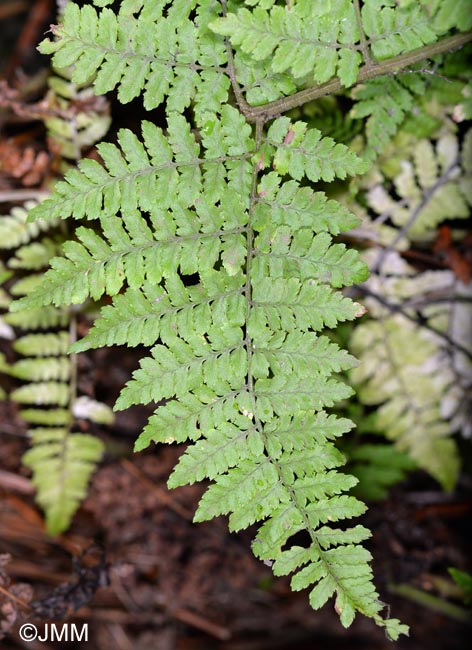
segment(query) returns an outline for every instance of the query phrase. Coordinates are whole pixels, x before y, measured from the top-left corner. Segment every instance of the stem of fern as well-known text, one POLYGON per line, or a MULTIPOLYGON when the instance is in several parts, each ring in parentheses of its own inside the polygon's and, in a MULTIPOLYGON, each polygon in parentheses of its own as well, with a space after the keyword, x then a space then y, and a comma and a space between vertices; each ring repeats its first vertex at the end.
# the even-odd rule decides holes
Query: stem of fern
POLYGON ((361 13, 360 4, 359 0, 354 0, 354 6, 356 17, 356 21, 358 26, 361 51, 364 58, 366 68, 367 67, 371 67, 374 63, 373 59, 372 59, 369 47, 363 27, 362 22, 362 18, 361 13))
MULTIPOLYGON (((472 41, 472 31, 461 34, 456 34, 426 46, 398 56, 379 63, 364 65, 359 72, 357 83, 361 83, 379 76, 397 73, 403 69, 442 53, 460 48, 472 41)), ((247 108, 240 107, 249 122, 255 122, 262 117, 266 120, 271 119, 284 112, 326 95, 333 94, 345 89, 339 80, 335 78, 326 83, 308 88, 294 94, 260 106, 247 108)))
MULTIPOLYGON (((61 494, 63 491, 63 487, 65 480, 64 472, 67 441, 68 435, 70 435, 74 417, 73 412, 74 403, 76 398, 77 390, 77 354, 72 352, 69 356, 70 369, 69 390, 69 403, 68 407, 69 413, 69 420, 67 428, 67 431, 62 440, 60 455, 61 462, 60 463, 61 471, 60 475, 61 489, 61 494)), ((77 336, 77 330, 76 315, 69 311, 69 337, 71 345, 76 342, 77 336)))

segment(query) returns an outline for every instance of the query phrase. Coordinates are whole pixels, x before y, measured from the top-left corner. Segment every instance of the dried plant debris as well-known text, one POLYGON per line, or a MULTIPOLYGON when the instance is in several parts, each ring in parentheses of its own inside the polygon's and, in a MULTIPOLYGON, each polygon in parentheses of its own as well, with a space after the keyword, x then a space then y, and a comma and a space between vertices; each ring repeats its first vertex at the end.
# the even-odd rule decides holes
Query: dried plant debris
POLYGON ((61 584, 43 599, 31 602, 31 607, 37 616, 46 619, 64 619, 91 601, 98 588, 108 585, 107 572, 103 550, 91 547, 83 552, 80 556, 73 559, 73 570, 71 578, 68 582, 61 584), (91 554, 97 555, 98 549, 98 556, 90 563, 91 554))
POLYGON ((0 554, 0 640, 4 638, 23 615, 33 597, 33 589, 29 584, 23 583, 12 583, 7 571, 7 566, 11 559, 10 554, 0 554))

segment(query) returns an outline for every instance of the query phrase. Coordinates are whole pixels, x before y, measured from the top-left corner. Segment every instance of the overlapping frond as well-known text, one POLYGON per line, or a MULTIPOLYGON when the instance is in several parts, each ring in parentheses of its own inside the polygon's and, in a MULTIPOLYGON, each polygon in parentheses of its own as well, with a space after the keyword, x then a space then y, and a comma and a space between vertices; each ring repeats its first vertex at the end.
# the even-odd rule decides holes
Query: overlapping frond
POLYGON ((383 152, 397 133, 401 125, 412 110, 421 94, 425 92, 426 85, 420 73, 416 74, 400 74, 395 77, 382 77, 368 81, 364 84, 358 86, 352 91, 352 95, 356 102, 351 111, 351 116, 356 119, 366 118, 365 134, 366 144, 364 155, 365 160, 373 160, 383 152))
POLYGON ((373 428, 395 442, 400 450, 407 451, 417 464, 437 479, 445 489, 452 489, 456 482, 459 469, 459 455, 453 433, 460 432, 470 437, 470 388, 472 381, 472 364, 462 350, 454 350, 448 340, 414 322, 414 314, 419 313, 426 323, 442 332, 451 334, 453 342, 470 351, 470 304, 459 301, 471 296, 468 287, 456 280, 451 271, 433 271, 416 274, 396 253, 390 253, 385 278, 374 275, 368 280, 367 286, 394 306, 403 303, 405 313, 393 313, 373 297, 366 300, 371 318, 357 327, 351 336, 351 349, 363 362, 349 373, 363 403, 377 406, 371 422, 373 428), (436 304, 428 302, 428 294, 433 293, 444 295, 445 300, 436 304), (395 274, 388 272, 394 267, 395 274))
POLYGON ((103 445, 99 439, 94 436, 80 433, 72 433, 66 428, 56 427, 52 428, 38 427, 31 432, 33 447, 24 454, 23 461, 33 472, 32 482, 38 490, 37 499, 46 514, 46 525, 49 532, 55 534, 67 528, 72 517, 86 493, 89 480, 103 454, 103 445))
POLYGON ((55 40, 42 42, 41 52, 53 55, 53 64, 59 68, 74 66, 72 81, 80 84, 93 80, 94 92, 100 95, 117 88, 119 101, 126 104, 142 93, 144 106, 150 111, 165 100, 169 109, 180 113, 192 103, 199 112, 214 110, 227 100, 229 81, 222 66, 226 63, 226 51, 223 43, 217 40, 207 31, 206 24, 211 4, 193 1, 177 2, 167 11, 165 2, 145 3, 122 3, 117 15, 108 7, 98 11, 88 4, 81 8, 73 3, 67 3, 61 25, 54 28, 55 40), (194 19, 190 15, 197 4, 200 5, 194 19))
POLYGON ((364 43, 369 47, 372 55, 378 60, 389 58, 414 49, 436 40, 437 35, 427 11, 418 3, 403 4, 399 8, 394 2, 373 0, 364 2, 358 22, 354 3, 350 0, 344 0, 334 3, 314 3, 309 0, 299 0, 294 5, 279 6, 272 3, 250 3, 255 9, 242 8, 214 21, 210 26, 215 32, 228 37, 233 45, 256 62, 269 62, 272 73, 277 74, 289 71, 295 79, 307 76, 319 84, 326 82, 336 75, 344 86, 349 87, 355 83, 361 65, 369 63, 364 43))
POLYGON ((251 152, 250 129, 235 110, 227 106, 221 119, 209 115, 204 127, 206 150, 205 159, 200 159, 200 147, 184 116, 173 112, 168 115, 166 132, 146 120, 142 124, 142 142, 129 129, 121 129, 118 135, 119 148, 109 143, 101 143, 97 147, 104 164, 88 159, 81 160, 78 171, 74 169, 66 174, 65 180, 56 184, 54 199, 47 199, 35 210, 35 218, 68 217, 93 219, 115 215, 120 212, 131 217, 138 209, 153 212, 175 207, 174 197, 178 196, 178 206, 184 208, 193 205, 204 186, 216 194, 226 176, 234 192, 238 189, 238 185, 250 171, 250 164, 241 154, 251 152))
MULTIPOLYGON (((2 325, 9 327, 8 338, 13 341, 12 346, 19 358, 9 364, 2 363, 1 371, 20 384, 7 395, 2 393, 2 400, 8 397, 20 405, 20 415, 27 424, 32 447, 23 455, 23 462, 33 472, 32 483, 37 487, 37 500, 46 513, 46 528, 50 534, 57 534, 66 529, 85 494, 90 477, 103 453, 103 443, 97 438, 84 434, 71 432, 76 401, 73 385, 74 362, 67 354, 71 341, 70 328, 70 315, 67 308, 39 305, 33 309, 21 309, 2 315, 2 325), (17 335, 14 328, 26 332, 21 336, 17 335)), ((2 282, 9 281, 2 309, 11 309, 19 300, 18 296, 28 296, 38 285, 41 275, 36 272, 47 266, 51 258, 60 251, 62 239, 54 234, 55 220, 27 222, 28 213, 36 204, 30 203, 18 208, 14 208, 10 214, 0 219, 1 248, 9 252, 7 266, 15 272, 2 274, 2 282)), ((93 409, 82 407, 80 417, 96 418, 93 409)), ((108 413, 108 423, 113 415, 108 407, 101 405, 108 413)))
POLYGON ((400 228, 406 228, 410 239, 415 240, 431 237, 439 223, 447 219, 464 219, 469 216, 472 203, 472 129, 464 137, 461 151, 457 135, 450 132, 441 134, 435 142, 425 139, 417 141, 413 139, 410 146, 399 150, 397 159, 386 172, 386 178, 372 186, 367 193, 367 203, 374 212, 380 215, 388 215, 394 225, 400 228), (393 191, 397 197, 392 196, 393 191))

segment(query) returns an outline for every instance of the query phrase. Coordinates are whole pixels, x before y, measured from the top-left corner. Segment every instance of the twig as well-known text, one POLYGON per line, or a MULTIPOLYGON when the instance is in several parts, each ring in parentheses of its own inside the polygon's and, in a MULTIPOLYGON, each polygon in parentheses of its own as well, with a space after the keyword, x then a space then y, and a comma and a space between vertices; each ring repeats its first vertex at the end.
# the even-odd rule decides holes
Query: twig
POLYGON ((15 602, 19 605, 25 609, 31 609, 29 605, 24 601, 16 596, 6 589, 0 585, 0 593, 1 593, 7 598, 15 602))
POLYGON ((225 641, 231 638, 231 633, 229 629, 214 623, 186 609, 179 609, 177 610, 169 611, 172 617, 185 623, 195 628, 199 629, 216 638, 222 641, 225 641))
POLYGON ((134 645, 129 637, 124 630, 123 626, 115 623, 108 624, 108 629, 110 634, 113 638, 114 643, 114 647, 118 650, 133 650, 134 645))
POLYGON ((426 319, 420 315, 414 316, 408 313, 404 308, 402 304, 396 303, 392 303, 380 295, 368 288, 362 285, 356 285, 357 289, 366 295, 374 299, 393 313, 399 313, 406 318, 417 325, 430 331, 445 341, 452 347, 464 354, 468 359, 472 360, 472 352, 450 337, 448 334, 441 331, 430 325, 426 319))
POLYGON ((12 491, 27 495, 35 494, 35 489, 30 480, 17 474, 0 469, 0 487, 8 491, 12 491))
POLYGON ((0 203, 17 203, 23 202, 29 200, 39 200, 46 197, 50 194, 48 191, 36 189, 26 190, 28 189, 21 189, 17 190, 10 190, 0 191, 0 203))
POLYGON ((47 99, 43 99, 35 103, 29 104, 22 100, 20 92, 8 84, 5 80, 0 79, 0 107, 6 108, 12 111, 17 116, 26 118, 29 120, 36 120, 43 121, 49 117, 59 117, 68 120, 72 119, 73 115, 80 109, 72 105, 67 109, 51 108, 47 99))
POLYGON ((363 27, 361 13, 360 4, 359 0, 354 0, 354 5, 356 16, 357 25, 359 30, 361 50, 364 58, 364 62, 367 67, 371 67, 374 63, 370 53, 370 49, 367 41, 363 27))
MULTIPOLYGON (((472 40, 472 32, 466 32, 448 37, 429 45, 375 64, 370 66, 366 65, 360 68, 356 83, 360 83, 383 75, 396 73, 415 64, 442 53, 460 48, 472 40)), ((268 120, 280 114, 326 95, 337 93, 345 88, 338 79, 334 78, 328 82, 316 85, 293 94, 257 107, 250 107, 245 116, 248 121, 255 121, 261 116, 268 120)))

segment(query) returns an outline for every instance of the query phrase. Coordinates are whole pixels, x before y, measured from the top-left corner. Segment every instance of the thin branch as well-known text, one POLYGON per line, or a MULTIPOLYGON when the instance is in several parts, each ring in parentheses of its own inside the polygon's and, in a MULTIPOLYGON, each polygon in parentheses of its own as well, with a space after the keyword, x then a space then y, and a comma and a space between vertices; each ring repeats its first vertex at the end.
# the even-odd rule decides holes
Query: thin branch
POLYGON ((10 190, 0 191, 0 203, 10 203, 23 202, 29 200, 39 200, 48 196, 49 196, 50 192, 37 189, 21 189, 17 190, 10 190))
POLYGON ((428 330, 444 340, 449 345, 465 355, 468 359, 472 360, 472 351, 466 348, 456 341, 454 340, 447 334, 430 325, 424 317, 418 314, 414 316, 404 309, 403 305, 399 303, 392 303, 382 296, 363 285, 356 285, 356 288, 362 293, 372 298, 388 309, 392 313, 398 313, 418 326, 428 330))
MULTIPOLYGON (((233 53, 229 39, 225 37, 225 45, 228 59, 227 66, 227 71, 239 110, 245 115, 251 110, 251 106, 247 103, 236 77, 233 53)), ((221 0, 222 8, 222 12, 225 17, 227 14, 227 4, 226 0, 221 0)))
MULTIPOLYGON (((357 79, 357 84, 387 74, 395 74, 403 69, 442 53, 458 49, 472 41, 472 31, 454 35, 429 45, 372 65, 365 65, 360 69, 357 79)), ((289 110, 321 97, 341 91, 345 88, 338 79, 335 78, 326 83, 308 88, 293 94, 257 107, 249 107, 244 113, 247 120, 253 122, 262 116, 266 121, 289 110)))
POLYGON ((13 601, 23 608, 28 610, 32 608, 23 600, 19 598, 6 589, 0 585, 0 593, 1 593, 7 598, 13 601))

